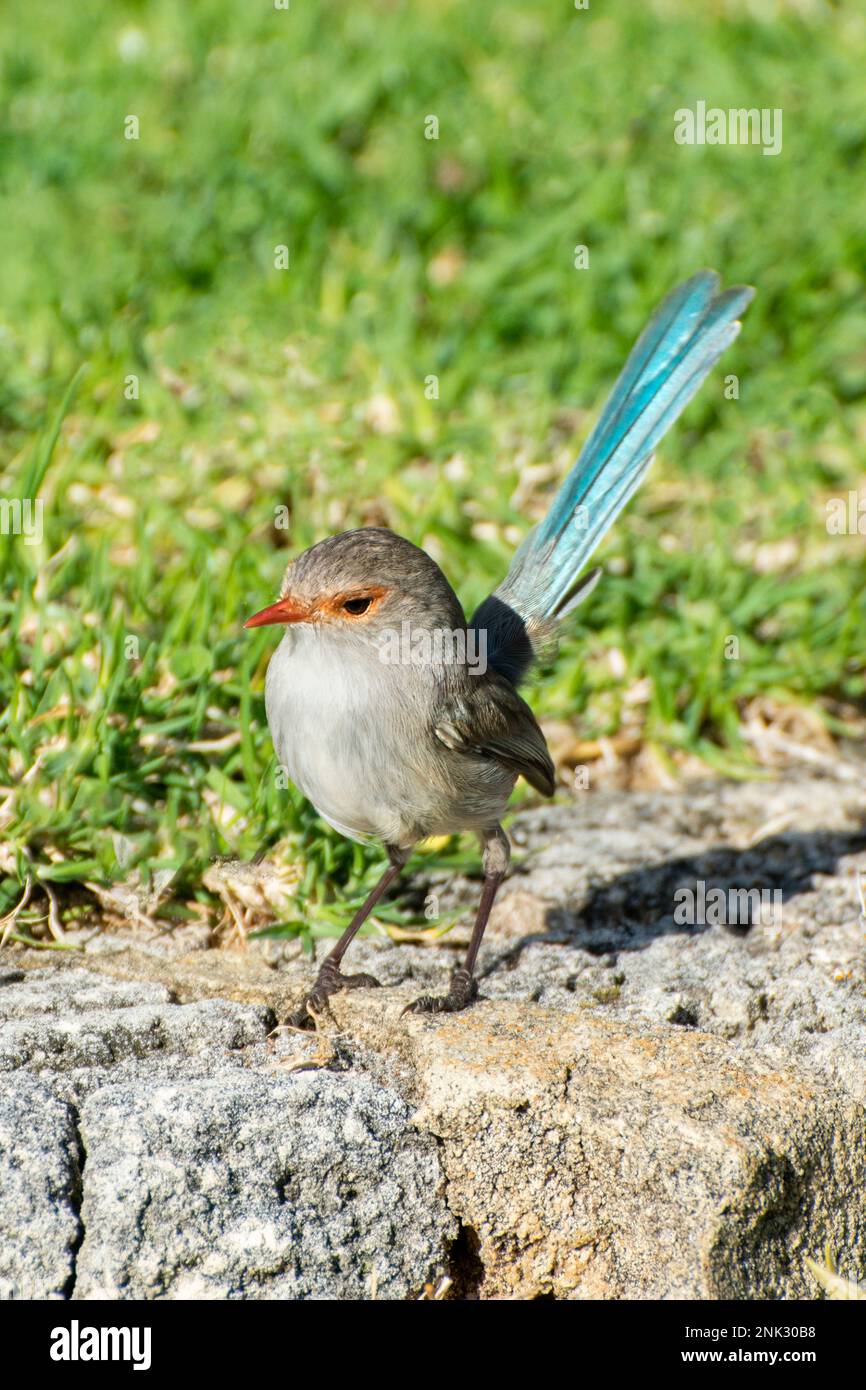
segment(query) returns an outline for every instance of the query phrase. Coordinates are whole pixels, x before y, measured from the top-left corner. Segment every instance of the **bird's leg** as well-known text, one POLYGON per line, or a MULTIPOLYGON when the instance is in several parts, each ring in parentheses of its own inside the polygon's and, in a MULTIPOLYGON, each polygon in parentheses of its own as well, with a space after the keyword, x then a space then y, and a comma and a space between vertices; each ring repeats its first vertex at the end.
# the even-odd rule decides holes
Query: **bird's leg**
POLYGON ((497 891, 506 873, 510 856, 510 842, 499 824, 484 832, 483 843, 484 884, 470 943, 464 962, 452 972, 448 993, 443 996, 422 996, 406 1007, 402 1013, 428 1013, 457 1012, 466 1008, 477 996, 478 988, 474 970, 479 949, 497 891))
POLYGON ((409 857, 410 850, 387 845, 390 864, 331 951, 323 960, 312 988, 304 997, 298 1007, 284 1020, 287 1026, 295 1028, 311 1028, 314 1024, 308 1005, 318 1014, 326 1010, 329 997, 342 990, 364 987, 379 987, 379 981, 369 974, 343 975, 340 970, 342 958, 354 937, 384 893, 401 871, 409 857))

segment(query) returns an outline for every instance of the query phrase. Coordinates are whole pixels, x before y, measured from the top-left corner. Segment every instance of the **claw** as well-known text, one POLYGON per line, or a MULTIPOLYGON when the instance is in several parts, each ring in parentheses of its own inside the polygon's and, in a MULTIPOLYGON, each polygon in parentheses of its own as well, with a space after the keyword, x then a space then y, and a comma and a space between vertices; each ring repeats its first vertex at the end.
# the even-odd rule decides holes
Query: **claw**
POLYGON ((313 1014, 330 1013, 329 1001, 331 996, 341 991, 359 988, 378 988, 382 986, 376 978, 368 974, 343 975, 335 965, 329 965, 327 959, 323 964, 311 991, 305 995, 298 1007, 285 1020, 285 1026, 306 1031, 314 1027, 313 1014))
POLYGON ((400 1016, 404 1017, 407 1013, 428 1013, 433 1014, 459 1012, 465 1009, 478 997, 478 981, 462 967, 454 970, 448 993, 443 996, 421 996, 403 1009, 400 1016))

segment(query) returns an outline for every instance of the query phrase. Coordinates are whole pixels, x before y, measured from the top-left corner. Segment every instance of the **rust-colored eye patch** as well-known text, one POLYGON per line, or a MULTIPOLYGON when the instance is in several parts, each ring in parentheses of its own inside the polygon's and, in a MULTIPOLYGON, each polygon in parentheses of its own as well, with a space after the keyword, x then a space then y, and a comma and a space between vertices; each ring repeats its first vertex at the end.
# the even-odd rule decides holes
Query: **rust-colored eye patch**
POLYGON ((384 587, 371 587, 357 590, 347 591, 330 597, 320 604, 321 611, 326 614, 351 619, 361 619, 371 614, 389 590, 384 587))

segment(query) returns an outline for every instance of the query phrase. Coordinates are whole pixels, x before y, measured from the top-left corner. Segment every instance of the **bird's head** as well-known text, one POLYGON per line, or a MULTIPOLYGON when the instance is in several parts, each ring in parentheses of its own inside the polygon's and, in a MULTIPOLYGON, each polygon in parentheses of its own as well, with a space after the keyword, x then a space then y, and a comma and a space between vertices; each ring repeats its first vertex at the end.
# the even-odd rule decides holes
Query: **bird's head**
POLYGON ((466 622, 455 595, 438 566, 423 550, 384 528, 362 528, 322 540, 292 561, 285 572, 279 599, 247 620, 244 626, 249 628, 272 624, 307 624, 337 634, 377 640, 381 633, 407 620, 417 625, 464 627, 466 622))

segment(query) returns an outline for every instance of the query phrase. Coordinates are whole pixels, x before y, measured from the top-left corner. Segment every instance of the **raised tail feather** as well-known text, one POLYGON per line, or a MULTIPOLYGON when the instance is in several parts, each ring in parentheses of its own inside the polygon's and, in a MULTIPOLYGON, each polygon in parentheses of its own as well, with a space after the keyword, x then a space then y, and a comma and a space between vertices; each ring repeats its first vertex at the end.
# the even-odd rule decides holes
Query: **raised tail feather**
POLYGON ((660 304, 634 346, 597 423, 543 521, 522 541, 504 583, 476 610, 471 626, 487 629, 489 663, 516 683, 525 673, 537 652, 542 637, 593 588, 600 571, 581 577, 584 565, 643 479, 650 466, 655 447, 697 391, 710 370, 741 329, 738 320, 755 294, 751 286, 736 286, 720 293, 718 274, 703 269, 670 293, 660 304))

